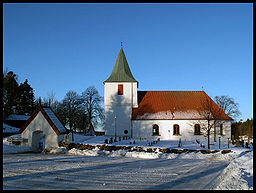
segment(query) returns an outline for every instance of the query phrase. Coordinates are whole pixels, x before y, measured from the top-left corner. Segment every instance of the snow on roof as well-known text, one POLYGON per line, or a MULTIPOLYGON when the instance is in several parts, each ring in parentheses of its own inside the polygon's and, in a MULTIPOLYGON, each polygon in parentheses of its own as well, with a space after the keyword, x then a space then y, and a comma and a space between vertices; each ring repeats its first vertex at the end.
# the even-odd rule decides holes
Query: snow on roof
POLYGON ((3 133, 18 133, 20 129, 20 128, 13 127, 7 124, 3 123, 3 133))
POLYGON ((30 116, 24 115, 20 115, 12 114, 8 116, 6 120, 25 120, 25 121, 29 119, 30 116))
POLYGON ((56 116, 50 108, 45 107, 43 108, 44 110, 55 125, 57 128, 61 133, 66 132, 66 130, 63 125, 56 116))

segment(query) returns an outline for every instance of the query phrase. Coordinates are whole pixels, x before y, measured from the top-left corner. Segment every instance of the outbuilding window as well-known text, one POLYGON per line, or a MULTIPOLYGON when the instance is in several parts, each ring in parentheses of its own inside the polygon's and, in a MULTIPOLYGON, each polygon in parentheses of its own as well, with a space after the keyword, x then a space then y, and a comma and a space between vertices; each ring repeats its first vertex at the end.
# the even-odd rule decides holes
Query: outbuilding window
POLYGON ((159 126, 156 124, 154 124, 153 127, 153 134, 151 135, 159 135, 159 126))
POLYGON ((194 134, 196 135, 200 135, 200 124, 195 124, 194 129, 194 134))
POLYGON ((174 124, 176 125, 173 125, 173 135, 180 135, 180 129, 178 124, 174 124))
POLYGON ((118 84, 118 95, 123 95, 123 84, 118 84))

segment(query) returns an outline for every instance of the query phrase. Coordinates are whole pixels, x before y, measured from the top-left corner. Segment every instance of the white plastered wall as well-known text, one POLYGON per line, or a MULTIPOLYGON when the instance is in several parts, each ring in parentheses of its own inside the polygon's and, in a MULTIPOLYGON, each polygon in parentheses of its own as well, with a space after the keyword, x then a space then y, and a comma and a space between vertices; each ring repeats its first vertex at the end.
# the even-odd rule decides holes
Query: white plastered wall
POLYGON ((137 94, 137 82, 105 82, 104 89, 104 105, 107 106, 129 106, 133 103, 133 107, 138 107, 137 94), (123 86, 123 95, 119 95, 117 94, 118 90, 118 84, 122 84, 123 86))
MULTIPOLYGON (((132 129, 133 137, 136 138, 143 138, 155 140, 159 138, 163 140, 177 140, 177 142, 180 138, 182 141, 194 141, 198 140, 202 142, 206 142, 208 138, 204 135, 205 131, 204 133, 203 127, 207 127, 207 125, 208 125, 206 120, 200 120, 202 121, 196 120, 134 120, 132 121, 133 125, 132 129), (196 124, 200 124, 201 130, 202 135, 195 135, 194 132, 194 125, 196 124), (159 136, 152 136, 153 126, 156 123, 159 127, 159 136), (180 129, 180 135, 173 135, 173 126, 174 124, 178 124, 180 129)), ((227 142, 227 138, 231 139, 231 122, 229 121, 218 121, 223 124, 224 134, 226 135, 219 135, 219 132, 220 133, 218 124, 216 124, 216 138, 218 141, 218 137, 221 136, 221 141, 226 142, 227 142)), ((214 128, 212 128, 211 131, 211 135, 210 142, 214 142, 214 128)))
POLYGON ((135 82, 122 82, 110 83, 106 82, 104 88, 104 95, 105 117, 105 135, 108 136, 114 136, 115 134, 115 128, 116 130, 116 136, 131 136, 131 122, 132 108, 134 107, 138 107, 137 100, 137 83, 135 82), (122 84, 123 86, 123 95, 119 95, 117 94, 118 90, 118 84, 122 84), (128 132, 126 135, 124 132, 126 129, 128 132), (116 114, 116 118, 115 120, 115 116, 116 114))

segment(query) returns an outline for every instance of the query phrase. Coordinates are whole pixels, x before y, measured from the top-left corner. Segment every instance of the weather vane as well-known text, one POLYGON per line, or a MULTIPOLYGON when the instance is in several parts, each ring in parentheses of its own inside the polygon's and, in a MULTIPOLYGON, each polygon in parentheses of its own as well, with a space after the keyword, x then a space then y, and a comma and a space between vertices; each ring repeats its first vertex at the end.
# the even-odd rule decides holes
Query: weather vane
POLYGON ((122 46, 122 39, 121 41, 121 48, 122 46))

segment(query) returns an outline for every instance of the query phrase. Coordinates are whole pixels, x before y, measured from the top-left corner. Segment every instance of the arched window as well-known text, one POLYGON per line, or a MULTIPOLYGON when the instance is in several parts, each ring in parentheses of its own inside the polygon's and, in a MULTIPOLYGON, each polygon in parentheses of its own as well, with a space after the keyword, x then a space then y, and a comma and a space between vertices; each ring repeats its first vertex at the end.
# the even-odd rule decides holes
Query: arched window
POLYGON ((176 124, 174 125, 173 126, 173 135, 180 135, 180 131, 179 126, 180 125, 176 124))
POLYGON ((154 124, 153 127, 153 133, 152 131, 153 134, 151 135, 159 135, 159 126, 156 124, 154 124))
POLYGON ((224 132, 223 124, 220 124, 220 135, 225 135, 225 130, 224 132))
POLYGON ((200 124, 195 124, 194 129, 194 134, 196 135, 200 135, 200 124))

